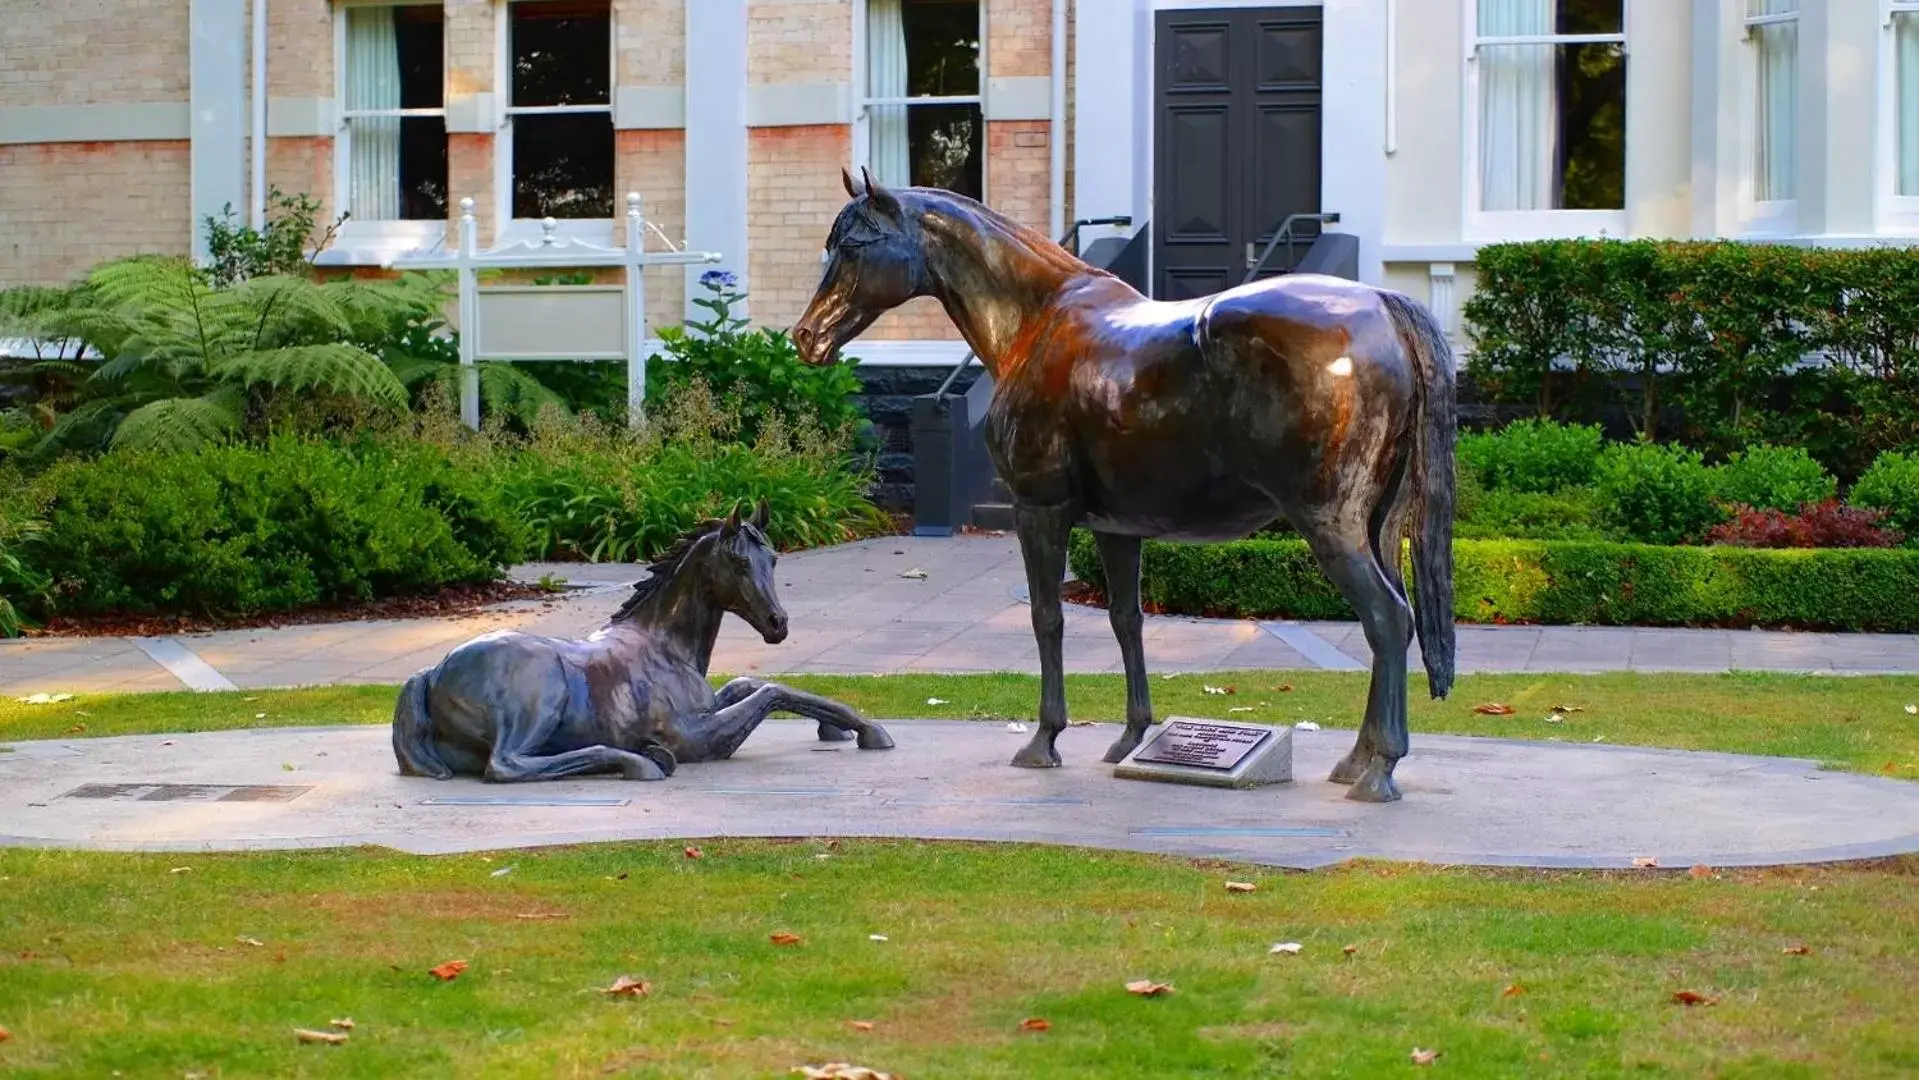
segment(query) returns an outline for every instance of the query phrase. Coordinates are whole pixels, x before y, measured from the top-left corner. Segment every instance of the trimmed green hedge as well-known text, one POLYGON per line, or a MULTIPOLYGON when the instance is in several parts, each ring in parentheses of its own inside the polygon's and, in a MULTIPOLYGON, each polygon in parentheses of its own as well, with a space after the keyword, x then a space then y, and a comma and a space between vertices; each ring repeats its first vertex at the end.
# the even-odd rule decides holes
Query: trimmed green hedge
MULTIPOLYGON (((1754 549, 1723 547, 1678 547, 1566 541, 1460 540, 1455 543, 1455 616, 1464 622, 1670 626, 1784 627, 1852 631, 1909 632, 1919 628, 1919 551, 1900 549, 1754 549)), ((1166 611, 1196 615, 1345 620, 1353 617, 1350 608, 1326 579, 1302 539, 1274 538, 1201 545, 1148 542, 1142 559, 1144 599, 1166 611)), ((1091 535, 1081 531, 1074 535, 1069 562, 1077 578, 1104 588, 1104 577, 1091 535)))

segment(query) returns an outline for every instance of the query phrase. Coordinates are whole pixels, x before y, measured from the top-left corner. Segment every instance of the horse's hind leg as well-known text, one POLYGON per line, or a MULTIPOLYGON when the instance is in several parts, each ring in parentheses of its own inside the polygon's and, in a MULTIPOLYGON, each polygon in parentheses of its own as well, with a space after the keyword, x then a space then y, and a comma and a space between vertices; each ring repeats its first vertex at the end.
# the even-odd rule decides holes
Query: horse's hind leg
POLYGON ((546 780, 581 774, 619 772, 627 780, 662 780, 669 774, 660 763, 646 756, 607 746, 592 746, 548 756, 537 756, 504 752, 497 748, 486 769, 484 777, 488 781, 506 783, 546 780))
POLYGON ((1139 746, 1153 719, 1142 640, 1143 616, 1140 605, 1140 562, 1141 542, 1140 538, 1095 532, 1107 582, 1109 619, 1122 656, 1127 695, 1126 726, 1123 734, 1107 751, 1103 760, 1109 763, 1118 763, 1139 746))
POLYGON ((859 749, 888 749, 895 745, 883 727, 869 722, 841 703, 774 683, 762 683, 745 697, 704 716, 684 721, 678 742, 687 761, 721 760, 730 757, 753 731, 773 712, 784 711, 818 721, 822 729, 830 728, 857 735, 859 749))
POLYGON ((1325 572, 1357 613, 1372 653, 1372 674, 1365 715, 1352 753, 1335 768, 1329 780, 1353 785, 1347 797, 1358 801, 1389 802, 1402 797, 1392 775, 1397 762, 1408 751, 1406 669, 1406 653, 1412 626, 1412 614, 1404 598, 1387 579, 1367 542, 1313 537, 1314 550, 1325 572))

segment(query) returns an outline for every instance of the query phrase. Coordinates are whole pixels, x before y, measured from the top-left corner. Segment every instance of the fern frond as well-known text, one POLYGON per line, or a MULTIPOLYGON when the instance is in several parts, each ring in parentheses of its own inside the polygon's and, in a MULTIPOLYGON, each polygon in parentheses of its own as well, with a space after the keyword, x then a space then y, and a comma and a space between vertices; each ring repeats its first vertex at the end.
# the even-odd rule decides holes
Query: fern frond
POLYGON ((304 278, 284 276, 252 278, 230 290, 235 299, 245 306, 251 317, 251 333, 245 347, 249 349, 277 347, 293 340, 338 339, 349 337, 353 330, 353 320, 327 289, 304 278))
POLYGON ((240 354, 221 361, 214 374, 248 387, 264 384, 283 391, 317 388, 402 409, 408 400, 405 386, 381 360, 357 346, 335 343, 261 350, 240 354))
POLYGON ((370 340, 386 336, 394 329, 412 320, 425 320, 441 316, 450 298, 449 279, 417 273, 409 273, 396 280, 371 282, 348 280, 330 282, 320 287, 351 323, 351 336, 357 340, 370 340))
POLYGON ((112 434, 111 447, 116 450, 154 450, 178 452, 225 440, 239 429, 241 418, 229 395, 210 395, 196 398, 172 398, 145 405, 126 415, 112 434))

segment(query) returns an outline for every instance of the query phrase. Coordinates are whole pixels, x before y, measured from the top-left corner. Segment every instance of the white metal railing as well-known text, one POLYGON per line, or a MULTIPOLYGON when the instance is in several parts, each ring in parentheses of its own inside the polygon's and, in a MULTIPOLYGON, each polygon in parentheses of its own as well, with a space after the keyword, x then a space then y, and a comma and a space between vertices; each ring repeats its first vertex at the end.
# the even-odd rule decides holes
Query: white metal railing
POLYGON ((470 427, 479 427, 479 387, 477 363, 483 360, 624 359, 627 365, 629 425, 640 425, 645 389, 645 289, 642 271, 651 266, 720 263, 720 253, 671 251, 650 253, 645 250, 646 235, 659 232, 644 219, 640 194, 627 194, 626 243, 618 247, 558 236, 558 222, 550 216, 542 221, 539 241, 517 240, 481 252, 478 247, 473 198, 462 198, 458 249, 451 255, 406 256, 392 261, 398 269, 452 269, 458 272, 461 419, 470 427), (624 286, 480 286, 478 276, 481 270, 574 269, 617 266, 625 270, 624 286), (524 341, 529 325, 542 344, 536 347, 509 347, 509 342, 524 341))

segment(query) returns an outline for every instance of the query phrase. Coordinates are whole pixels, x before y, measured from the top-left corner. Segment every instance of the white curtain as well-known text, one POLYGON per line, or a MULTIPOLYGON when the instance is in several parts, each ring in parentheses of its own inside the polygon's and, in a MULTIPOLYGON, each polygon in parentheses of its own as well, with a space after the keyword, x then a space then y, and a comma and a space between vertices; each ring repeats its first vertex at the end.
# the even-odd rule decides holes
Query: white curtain
MULTIPOLYGON (((866 42, 868 69, 868 96, 874 98, 900 98, 908 95, 907 50, 902 0, 869 0, 866 42)), ((912 181, 908 118, 909 105, 876 105, 868 110, 869 166, 879 182, 890 185, 910 185, 912 181)))
MULTIPOLYGON (((1482 205, 1485 211, 1553 210, 1556 200, 1558 121, 1556 102, 1556 45, 1489 45, 1478 49, 1480 104, 1480 161, 1482 205)), ((1554 0, 1478 0, 1478 33, 1482 38, 1553 34, 1555 30, 1554 0)))
POLYGON ((1898 102, 1896 112, 1897 134, 1897 194, 1904 197, 1919 196, 1919 15, 1900 14, 1895 16, 1895 55, 1898 102))
MULTIPOLYGON (((347 48, 346 105, 347 111, 397 109, 401 107, 401 85, 398 43, 392 7, 350 7, 346 13, 347 48)), ((401 117, 392 116, 350 118, 350 212, 358 220, 391 220, 400 218, 400 183, 401 117)))
MULTIPOLYGON (((1789 200, 1795 197, 1795 149, 1797 81, 1797 23, 1791 21, 1754 27, 1757 102, 1755 131, 1754 196, 1755 201, 1789 200)), ((1799 0, 1750 0, 1751 15, 1771 15, 1797 12, 1799 0)))

